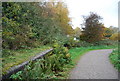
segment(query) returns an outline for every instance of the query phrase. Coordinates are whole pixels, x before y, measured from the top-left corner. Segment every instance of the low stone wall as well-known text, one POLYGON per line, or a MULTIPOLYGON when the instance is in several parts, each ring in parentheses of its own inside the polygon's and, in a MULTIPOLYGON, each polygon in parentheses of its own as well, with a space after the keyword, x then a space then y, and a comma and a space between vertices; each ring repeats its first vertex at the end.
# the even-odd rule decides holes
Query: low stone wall
POLYGON ((46 50, 38 54, 34 57, 32 58, 28 61, 24 62, 23 63, 16 66, 11 67, 7 72, 6 74, 2 76, 2 79, 8 79, 12 74, 16 73, 21 70, 24 69, 25 65, 26 65, 30 62, 29 61, 35 61, 37 59, 39 59, 43 57, 51 51, 54 49, 52 48, 47 50, 46 50))

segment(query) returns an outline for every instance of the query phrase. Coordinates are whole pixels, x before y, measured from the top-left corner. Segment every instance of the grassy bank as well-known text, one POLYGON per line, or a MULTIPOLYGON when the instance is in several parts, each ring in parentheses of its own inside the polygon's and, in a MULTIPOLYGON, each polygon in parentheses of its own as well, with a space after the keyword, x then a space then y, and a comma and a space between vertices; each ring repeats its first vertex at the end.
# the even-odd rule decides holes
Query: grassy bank
POLYGON ((117 70, 118 68, 119 73, 120 71, 120 61, 118 53, 119 54, 118 48, 117 48, 114 50, 113 51, 110 55, 109 57, 111 62, 114 66, 117 70))
POLYGON ((51 49, 50 48, 49 46, 42 46, 38 48, 26 49, 22 49, 14 51, 15 50, 10 50, 8 51, 12 54, 11 55, 3 57, 2 58, 2 70, 3 72, 2 73, 4 74, 6 70, 7 70, 11 67, 19 64, 28 60, 37 54, 47 49, 51 49))

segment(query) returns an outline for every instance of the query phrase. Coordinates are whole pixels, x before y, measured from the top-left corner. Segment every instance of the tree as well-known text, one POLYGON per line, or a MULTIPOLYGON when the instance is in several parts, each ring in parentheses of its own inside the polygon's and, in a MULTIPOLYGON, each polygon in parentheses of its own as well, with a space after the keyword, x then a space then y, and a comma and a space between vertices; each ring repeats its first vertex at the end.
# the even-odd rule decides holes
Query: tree
POLYGON ((78 27, 77 26, 74 30, 75 34, 75 37, 79 38, 81 34, 81 29, 78 27))
POLYGON ((62 2, 61 1, 57 3, 56 4, 53 8, 54 8, 54 12, 56 12, 56 16, 54 17, 56 17, 56 21, 60 22, 58 23, 61 29, 65 35, 71 35, 75 32, 72 31, 74 31, 72 27, 69 23, 71 22, 71 20, 68 16, 69 13, 68 10, 67 6, 62 2))
POLYGON ((112 29, 112 33, 114 33, 119 32, 119 28, 117 27, 110 26, 111 27, 109 27, 111 31, 112 29))
POLYGON ((116 40, 114 41, 119 40, 120 42, 120 32, 112 34, 113 35, 109 38, 112 40, 116 40))
POLYGON ((116 34, 117 32, 118 34, 119 29, 116 27, 111 26, 108 28, 104 28, 104 37, 109 39, 110 37, 111 39, 111 36, 115 36, 116 34), (114 34, 115 35, 113 35, 113 34, 114 34))
POLYGON ((71 34, 72 30, 73 30, 71 26, 71 25, 67 24, 70 22, 70 18, 68 16, 68 10, 62 2, 55 3, 53 2, 43 2, 39 1, 41 2, 35 2, 29 3, 31 2, 26 3, 12 2, 3 2, 2 7, 2 24, 3 30, 2 34, 3 44, 3 49, 17 49, 31 47, 35 47, 40 45, 41 44, 52 44, 54 40, 58 40, 63 41, 63 38, 66 38, 66 34, 71 34))
POLYGON ((84 29, 83 27, 82 40, 92 43, 99 41, 103 39, 103 34, 104 26, 100 21, 102 18, 95 13, 91 12, 90 15, 85 17, 84 15, 84 23, 83 23, 85 27, 84 29))
POLYGON ((104 37, 109 38, 110 38, 113 33, 113 31, 109 28, 104 28, 104 37))

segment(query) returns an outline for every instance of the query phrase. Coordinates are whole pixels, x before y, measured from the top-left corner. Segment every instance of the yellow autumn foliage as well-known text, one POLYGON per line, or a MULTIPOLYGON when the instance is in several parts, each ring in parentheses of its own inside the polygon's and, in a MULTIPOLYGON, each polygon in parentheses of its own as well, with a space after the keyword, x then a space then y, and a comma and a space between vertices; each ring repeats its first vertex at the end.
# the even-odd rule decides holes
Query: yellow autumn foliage
POLYGON ((113 35, 109 38, 112 40, 120 40, 120 33, 116 33, 112 34, 113 35))
POLYGON ((67 55, 66 53, 66 57, 69 58, 70 56, 69 52, 67 55))

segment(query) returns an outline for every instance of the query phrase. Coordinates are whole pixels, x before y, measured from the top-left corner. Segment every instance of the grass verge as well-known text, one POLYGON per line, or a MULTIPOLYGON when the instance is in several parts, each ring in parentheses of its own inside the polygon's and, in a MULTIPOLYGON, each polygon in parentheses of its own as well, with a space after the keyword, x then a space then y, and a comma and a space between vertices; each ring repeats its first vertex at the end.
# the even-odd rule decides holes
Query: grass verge
POLYGON ((100 45, 101 46, 97 46, 83 47, 78 47, 70 49, 69 52, 71 54, 71 58, 73 62, 74 63, 75 63, 79 60, 81 56, 87 52, 91 51, 92 50, 105 49, 113 49, 118 46, 112 46, 100 45))
POLYGON ((85 53, 93 50, 104 49, 113 49, 117 47, 117 45, 112 46, 112 45, 109 46, 105 45, 102 45, 98 46, 94 46, 82 47, 78 47, 70 49, 69 52, 71 56, 72 62, 70 65, 66 66, 68 69, 66 69, 64 73, 65 77, 63 78, 69 78, 69 74, 72 69, 74 68, 78 61, 79 59, 80 61, 81 56, 85 54, 85 53))
POLYGON ((118 56, 119 52, 117 47, 116 49, 114 49, 112 53, 111 53, 109 57, 111 62, 114 66, 117 70, 118 68, 119 73, 120 71, 120 63, 119 54, 118 56))

